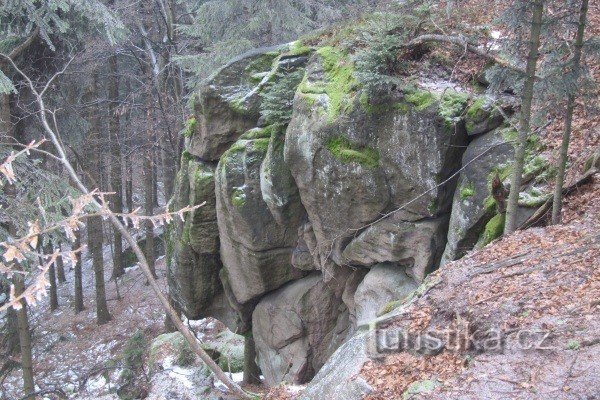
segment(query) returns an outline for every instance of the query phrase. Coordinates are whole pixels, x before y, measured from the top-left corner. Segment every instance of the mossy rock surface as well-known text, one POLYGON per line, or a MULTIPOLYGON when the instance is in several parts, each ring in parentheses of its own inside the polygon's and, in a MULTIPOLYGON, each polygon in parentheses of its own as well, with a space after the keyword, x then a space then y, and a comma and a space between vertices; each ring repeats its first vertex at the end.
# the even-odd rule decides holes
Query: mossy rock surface
POLYGON ((442 385, 438 380, 432 379, 426 379, 428 380, 423 380, 412 383, 408 388, 402 395, 402 400, 409 400, 415 396, 421 394, 425 394, 433 392, 434 390, 442 385))

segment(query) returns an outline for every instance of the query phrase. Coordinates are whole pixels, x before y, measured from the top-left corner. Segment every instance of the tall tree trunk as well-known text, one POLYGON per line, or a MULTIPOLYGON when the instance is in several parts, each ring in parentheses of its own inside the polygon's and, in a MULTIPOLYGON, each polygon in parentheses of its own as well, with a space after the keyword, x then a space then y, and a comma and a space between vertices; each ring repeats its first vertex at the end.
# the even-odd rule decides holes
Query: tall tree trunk
MULTIPOLYGON (((24 399, 33 400, 34 398, 33 394, 35 390, 33 371, 32 348, 31 332, 30 330, 28 318, 27 306, 24 300, 20 300, 22 307, 16 311, 19 334, 19 339, 21 359, 21 365, 23 377, 23 391, 25 395, 24 399)), ((24 292, 24 277, 20 274, 15 274, 13 280, 15 292, 15 295, 18 296, 24 292)))
MULTIPOLYGON (((94 216, 87 219, 86 223, 87 227, 87 231, 88 247, 92 255, 92 262, 95 280, 96 302, 96 312, 98 325, 105 324, 111 320, 111 316, 109 312, 106 297, 104 274, 103 245, 103 233, 102 218, 99 216, 94 216)), ((100 125, 97 107, 90 108, 91 114, 91 129, 89 135, 89 145, 90 153, 87 158, 90 162, 88 170, 93 186, 98 187, 101 175, 98 170, 100 162, 98 153, 99 149, 98 143, 100 138, 100 125)), ((92 95, 95 100, 98 94, 98 76, 95 71, 93 75, 92 95)))
POLYGON ((531 113, 534 90, 535 76, 539 54, 540 36, 541 32, 544 4, 543 0, 531 1, 532 13, 532 18, 530 32, 530 44, 526 70, 526 77, 523 89, 521 111, 519 123, 519 132, 518 139, 515 151, 515 161, 513 167, 513 171, 509 196, 507 206, 506 219, 504 233, 508 235, 516 230, 516 224, 518 209, 519 192, 521 188, 526 146, 527 140, 530 134, 531 113))
MULTIPOLYGON (((153 160, 154 150, 150 147, 147 152, 144 162, 144 175, 145 209, 146 215, 152 215, 154 207, 153 191, 153 160)), ((151 221, 147 220, 145 223, 145 231, 146 235, 145 250, 147 261, 153 276, 156 277, 155 264, 154 227, 151 221)))
MULTIPOLYGON (((158 160, 161 158, 157 156, 157 150, 153 150, 152 159, 152 173, 153 171, 152 178, 153 178, 152 183, 152 197, 154 207, 159 207, 158 196, 158 178, 159 174, 158 167, 158 160)), ((154 145, 157 143, 155 139, 154 145)), ((155 138, 156 139, 156 135, 155 138)))
MULTIPOLYGON (((0 134, 16 141, 14 126, 12 121, 11 100, 9 94, 2 94, 0 97, 0 134)), ((16 311, 11 308, 7 311, 6 338, 6 344, 10 353, 14 353, 20 350, 20 341, 18 319, 16 311)), ((15 205, 16 189, 15 185, 5 183, 4 193, 6 198, 6 204, 0 204, 4 209, 9 208, 11 204, 15 205)), ((15 224, 10 220, 8 231, 11 236, 16 236, 17 230, 15 224)), ((9 296, 10 284, 3 285, 0 283, 7 297, 9 296)))
POLYGON ((256 362, 256 353, 255 342, 251 333, 245 335, 244 352, 244 359, 243 382, 246 384, 261 384, 260 375, 260 369, 256 362))
MULTIPOLYGON (((57 278, 59 283, 64 283, 66 282, 66 278, 64 266, 64 261, 62 257, 63 256, 58 256, 56 260, 56 266, 57 278)), ((60 244, 57 250, 62 252, 60 244)))
MULTIPOLYGON (((109 122, 109 133, 111 160, 110 177, 111 191, 115 193, 111 198, 111 210, 118 214, 123 212, 123 204, 122 181, 120 142, 120 123, 119 114, 117 108, 119 101, 119 88, 117 56, 113 54, 108 58, 109 68, 108 94, 109 122)), ((122 240, 122 236, 118 230, 112 227, 113 237, 113 264, 112 277, 116 278, 124 275, 124 266, 122 240)))
MULTIPOLYGON (((568 151, 572 127, 572 122, 575 105, 576 93, 569 93, 568 100, 566 109, 565 124, 562 140, 554 193, 553 199, 552 224, 561 224, 561 219, 562 203, 563 197, 562 192, 564 184, 565 172, 568 159, 568 151)), ((586 24, 588 8, 588 0, 582 0, 579 23, 575 41, 575 46, 572 69, 576 79, 579 78, 580 63, 586 24)))
MULTIPOLYGON (((78 313, 84 310, 83 286, 82 281, 82 260, 81 251, 76 252, 76 263, 74 269, 74 308, 77 314, 78 313)), ((76 237, 73 247, 75 250, 80 249, 81 245, 81 233, 82 232, 78 231, 75 233, 76 237)))
MULTIPOLYGON (((50 286, 49 290, 50 294, 50 310, 53 311, 59 308, 57 288, 57 284, 55 263, 53 262, 49 268, 49 278, 50 286)), ((45 247, 44 254, 50 254, 51 247, 45 247)), ((40 261, 45 262, 46 260, 42 258, 40 261)))

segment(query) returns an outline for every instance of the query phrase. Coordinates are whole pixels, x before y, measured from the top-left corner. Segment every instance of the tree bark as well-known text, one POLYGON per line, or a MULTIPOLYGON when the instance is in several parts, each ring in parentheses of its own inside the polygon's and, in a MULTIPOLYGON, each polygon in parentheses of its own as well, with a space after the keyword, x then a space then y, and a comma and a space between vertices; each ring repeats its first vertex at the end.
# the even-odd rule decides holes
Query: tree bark
POLYGON ((532 13, 532 18, 530 32, 530 43, 529 52, 526 69, 526 76, 522 94, 521 111, 519 122, 519 133, 515 153, 515 159, 511 181, 510 191, 507 206, 506 219, 504 233, 507 235, 512 233, 517 229, 516 225, 519 195, 521 187, 524 164, 526 144, 528 138, 530 134, 530 127, 531 113, 534 90, 535 77, 539 55, 539 48, 544 4, 543 0, 531 1, 532 13))
POLYGON ((251 333, 250 333, 245 336, 244 349, 244 362, 243 379, 243 383, 248 384, 261 384, 260 375, 260 369, 256 362, 256 353, 255 342, 251 333))
MULTIPOLYGON (((76 252, 76 263, 74 269, 74 308, 77 314, 78 313, 84 310, 83 286, 82 281, 82 260, 81 251, 76 252)), ((82 232, 78 231, 75 233, 76 237, 75 241, 73 244, 73 249, 80 249, 81 245, 81 233, 82 232)))
MULTIPOLYGON (((568 151, 572 127, 572 122, 575 105, 576 93, 569 93, 566 110, 565 123, 556 178, 556 181, 553 198, 552 224, 561 224, 561 216, 563 195, 562 194, 566 169, 568 158, 568 151)), ((580 67, 580 63, 587 17, 588 7, 588 0, 582 0, 579 23, 575 41, 575 48, 573 58, 573 64, 572 68, 576 79, 578 79, 580 67)))
MULTIPOLYGON (((96 304, 97 325, 101 325, 111 321, 111 316, 107 306, 104 273, 103 246, 103 235, 102 218, 99 216, 94 216, 87 219, 87 231, 88 247, 92 255, 92 262, 95 280, 96 304)), ((89 169, 89 176, 96 186, 100 180, 100 174, 98 170, 99 162, 98 152, 99 148, 98 144, 100 137, 100 126, 98 116, 98 109, 91 108, 91 128, 88 139, 90 153, 87 158, 90 162, 89 169)), ((93 76, 92 95, 96 99, 98 92, 98 75, 94 72, 93 76)))
MULTIPOLYGON (((49 290, 50 294, 50 310, 53 311, 59 308, 57 288, 56 272, 55 263, 54 261, 50 266, 48 271, 49 277, 50 286, 49 290)), ((46 261, 42 257, 42 262, 46 261)), ((46 253, 46 251, 43 252, 46 253)))
MULTIPOLYGON (((111 158, 110 179, 111 191, 115 193, 111 198, 111 210, 118 214, 123 212, 122 173, 120 143, 120 120, 117 108, 119 101, 119 91, 118 66, 116 54, 112 54, 108 59, 109 67, 108 94, 109 128, 110 154, 111 158)), ((124 267, 122 237, 119 231, 113 227, 113 263, 112 278, 116 278, 121 277, 124 273, 124 267)))
MULTIPOLYGON (((144 162, 144 173, 145 211, 146 215, 152 215, 154 208, 154 201, 153 197, 154 191, 153 181, 154 176, 153 169, 153 158, 154 152, 152 147, 150 147, 147 152, 144 162)), ((147 220, 145 223, 145 232, 146 236, 145 249, 145 254, 148 264, 154 278, 156 278, 155 261, 154 232, 154 227, 151 221, 147 220)))
MULTIPOLYGON (((22 307, 16 311, 17 317, 21 358, 21 365, 23 377, 23 391, 25 396, 24 399, 33 400, 35 396, 31 395, 35 390, 33 370, 32 347, 31 334, 28 319, 27 305, 23 299, 20 301, 22 307)), ((24 279, 22 275, 18 273, 16 273, 13 280, 15 291, 15 295, 18 296, 22 294, 24 290, 24 279)))
MULTIPOLYGON (((64 283, 66 282, 66 278, 64 266, 64 262, 63 257, 59 255, 56 260, 56 266, 57 278, 59 283, 64 283)), ((57 250, 61 251, 61 246, 59 246, 57 250)))

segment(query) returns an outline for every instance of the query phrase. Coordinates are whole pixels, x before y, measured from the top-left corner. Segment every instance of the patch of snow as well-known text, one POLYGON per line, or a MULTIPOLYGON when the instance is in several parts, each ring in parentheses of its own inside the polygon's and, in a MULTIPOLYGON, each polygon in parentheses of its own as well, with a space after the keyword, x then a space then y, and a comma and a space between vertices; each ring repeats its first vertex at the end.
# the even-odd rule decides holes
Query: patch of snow
POLYGON ((107 382, 104 376, 100 375, 95 378, 88 380, 87 384, 86 385, 87 389, 91 391, 95 391, 101 389, 105 386, 106 386, 107 382))

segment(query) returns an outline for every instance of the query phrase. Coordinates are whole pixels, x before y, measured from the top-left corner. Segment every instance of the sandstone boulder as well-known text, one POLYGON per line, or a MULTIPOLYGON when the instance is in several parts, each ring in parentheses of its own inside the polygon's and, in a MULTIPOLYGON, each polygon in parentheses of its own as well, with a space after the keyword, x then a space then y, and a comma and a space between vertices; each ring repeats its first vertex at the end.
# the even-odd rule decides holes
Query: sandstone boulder
POLYGON ((263 294, 278 288, 287 282, 301 276, 301 272, 292 267, 291 260, 292 252, 297 243, 297 233, 295 228, 291 229, 278 223, 263 199, 260 181, 261 165, 268 150, 270 138, 250 135, 241 139, 222 156, 217 168, 216 181, 217 212, 221 246, 221 258, 228 275, 233 295, 240 304, 251 302, 263 294))
POLYGON ((322 279, 320 273, 313 273, 307 277, 297 280, 266 296, 258 303, 253 314, 253 335, 256 345, 259 364, 268 385, 275 385, 281 382, 301 383, 309 381, 346 337, 348 328, 348 310, 340 297, 322 279))
POLYGON ((404 267, 389 263, 375 265, 367 274, 364 279, 357 288, 354 298, 355 301, 357 326, 363 325, 376 318, 379 312, 384 306, 390 302, 400 300, 406 297, 418 287, 417 282, 406 274, 404 267))

